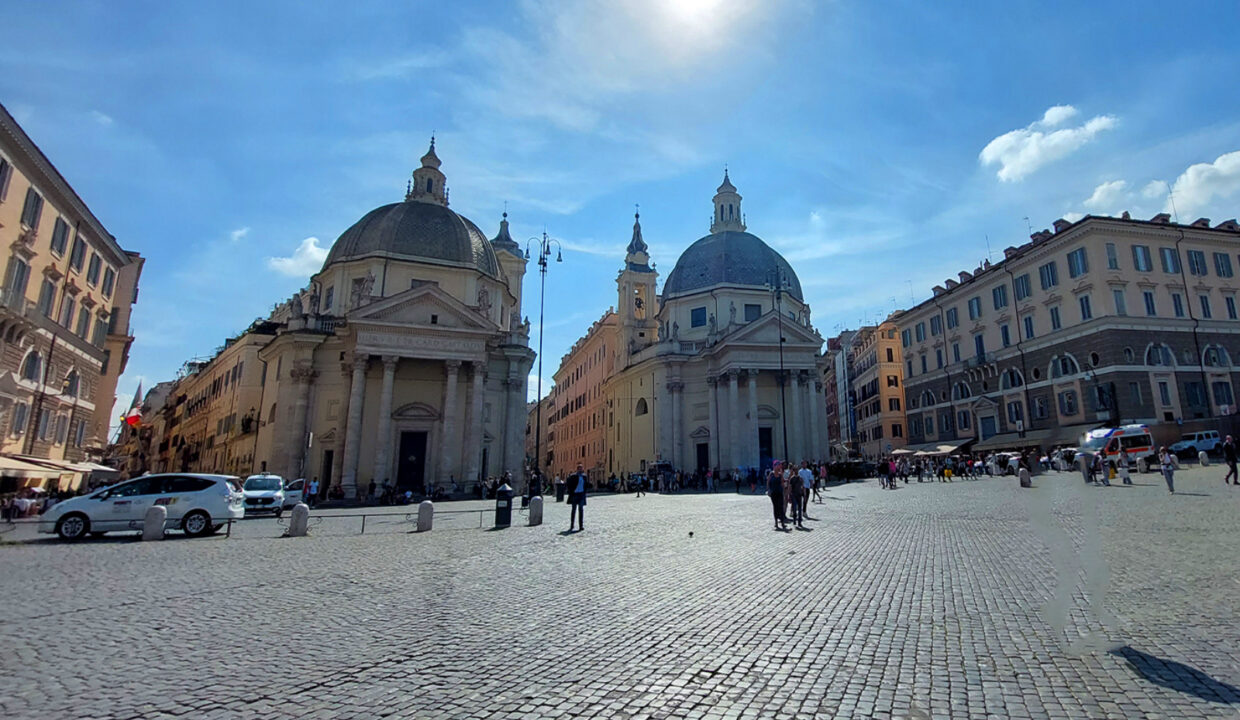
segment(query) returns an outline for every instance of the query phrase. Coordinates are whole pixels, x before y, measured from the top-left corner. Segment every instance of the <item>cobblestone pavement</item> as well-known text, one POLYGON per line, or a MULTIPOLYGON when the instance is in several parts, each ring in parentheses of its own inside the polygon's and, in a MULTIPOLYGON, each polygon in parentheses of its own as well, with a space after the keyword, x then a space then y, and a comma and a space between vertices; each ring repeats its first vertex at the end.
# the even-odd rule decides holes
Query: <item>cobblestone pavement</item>
MULTIPOLYGON (((107 538, 68 546, 53 540, 9 543, 1 549, 0 716, 7 718, 481 718, 1219 718, 1240 716, 1240 560, 1240 490, 1222 486, 1220 470, 1181 471, 1172 497, 1155 474, 1138 475, 1136 487, 1086 488, 1077 475, 1046 475, 1022 492, 1013 478, 909 485, 882 492, 873 481, 832 488, 804 531, 774 532, 765 496, 592 496, 586 532, 565 536, 567 507, 548 503, 546 525, 479 531, 475 514, 440 515, 431 534, 410 534, 408 524, 371 519, 363 536, 356 518, 325 519, 308 538, 281 539, 275 521, 243 522, 231 537, 149 543, 107 538)), ((489 507, 488 503, 449 503, 441 508, 489 507)))

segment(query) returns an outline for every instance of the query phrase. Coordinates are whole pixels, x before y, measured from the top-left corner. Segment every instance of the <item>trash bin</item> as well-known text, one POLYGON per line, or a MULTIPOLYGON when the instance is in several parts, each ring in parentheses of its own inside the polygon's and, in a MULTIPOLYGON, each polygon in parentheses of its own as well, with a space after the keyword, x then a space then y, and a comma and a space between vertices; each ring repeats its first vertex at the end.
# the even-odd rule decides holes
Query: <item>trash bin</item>
POLYGON ((557 503, 563 502, 565 494, 565 484, 561 481, 557 481, 555 484, 555 498, 557 503))
POLYGON ((514 495, 513 489, 506 483, 496 490, 495 527, 507 527, 511 525, 512 507, 512 502, 514 495))

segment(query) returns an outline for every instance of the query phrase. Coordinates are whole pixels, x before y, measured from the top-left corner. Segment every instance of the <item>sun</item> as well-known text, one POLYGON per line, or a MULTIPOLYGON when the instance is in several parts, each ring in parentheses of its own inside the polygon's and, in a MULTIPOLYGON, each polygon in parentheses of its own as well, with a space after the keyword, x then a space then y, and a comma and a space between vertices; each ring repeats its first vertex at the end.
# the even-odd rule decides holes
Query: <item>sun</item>
POLYGON ((688 24, 693 24, 711 20, 722 3, 722 0, 670 0, 663 6, 670 18, 688 24))

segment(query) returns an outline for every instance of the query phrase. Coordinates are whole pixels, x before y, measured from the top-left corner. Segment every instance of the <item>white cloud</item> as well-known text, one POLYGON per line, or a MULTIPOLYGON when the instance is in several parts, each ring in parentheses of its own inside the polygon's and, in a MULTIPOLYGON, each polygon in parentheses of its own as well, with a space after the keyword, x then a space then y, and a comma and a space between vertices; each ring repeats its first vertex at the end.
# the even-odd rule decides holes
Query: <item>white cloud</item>
POLYGON ((1086 216, 1082 213, 1078 212, 1067 212, 1062 215, 1063 219, 1071 223, 1074 223, 1086 216))
POLYGON ((979 154, 979 160, 983 166, 999 165, 998 176, 1001 181, 1009 182, 1018 181, 1045 165, 1065 157, 1094 139, 1098 134, 1115 126, 1117 122, 1115 116, 1105 115, 1097 116, 1078 126, 1054 129, 1078 113, 1072 106, 1053 106, 1046 111, 1041 119, 1024 128, 1010 131, 991 140, 979 154))
POLYGON ((1111 212, 1124 203, 1128 196, 1127 187, 1127 182, 1123 180, 1115 180, 1098 185, 1091 196, 1082 203, 1086 208, 1103 212, 1111 212))
POLYGON ((245 238, 250 233, 250 227, 246 226, 241 228, 236 229, 230 232, 230 238, 231 242, 236 243, 245 238))
POLYGON ((1157 199, 1165 196, 1167 192, 1167 185, 1162 181, 1155 180, 1149 182, 1142 190, 1142 196, 1147 199, 1157 199))
POLYGON ((294 277, 307 277, 318 271, 322 266, 328 253, 328 249, 320 246, 318 238, 314 237, 306 237, 289 257, 270 257, 266 259, 269 268, 282 274, 294 277))
POLYGON ((99 124, 103 126, 110 126, 114 124, 114 119, 110 116, 97 110, 92 110, 90 114, 93 119, 99 124))
MULTIPOLYGON (((1240 151, 1234 151, 1220 156, 1212 163, 1200 163, 1189 166, 1176 180, 1172 187, 1175 209, 1184 214, 1184 220, 1189 221, 1188 215, 1197 213, 1208 206, 1214 198, 1224 199, 1240 193, 1240 151)), ((1170 201, 1166 209, 1171 209, 1170 201)))
POLYGON ((350 62, 342 68, 341 74, 346 80, 368 81, 402 79, 424 70, 441 67, 449 62, 449 54, 438 50, 431 50, 425 52, 415 53, 368 63, 358 62, 350 62))

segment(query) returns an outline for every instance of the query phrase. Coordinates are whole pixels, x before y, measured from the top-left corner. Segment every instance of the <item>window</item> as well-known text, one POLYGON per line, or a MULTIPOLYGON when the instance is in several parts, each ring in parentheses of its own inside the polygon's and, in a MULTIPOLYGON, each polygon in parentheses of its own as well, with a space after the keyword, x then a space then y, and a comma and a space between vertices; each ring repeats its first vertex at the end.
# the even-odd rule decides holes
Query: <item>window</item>
POLYGON ((1216 381, 1212 383, 1212 388, 1215 404, 1221 406, 1229 406, 1233 404, 1233 395, 1230 381, 1216 381))
POLYGON ((985 355, 985 348, 984 337, 981 333, 974 336, 976 357, 980 360, 984 359, 985 355))
POLYGON ((80 389, 80 376, 76 370, 71 370, 65 378, 63 389, 65 394, 70 397, 77 397, 80 389))
POLYGON ((899 381, 898 376, 894 375, 886 375, 886 387, 899 387, 899 381))
POLYGON ((1224 297, 1228 319, 1233 320, 1237 320, 1236 302, 1234 296, 1229 295, 1224 297))
POLYGON ((944 365, 943 352, 941 348, 936 348, 936 368, 941 369, 944 365))
POLYGON ((41 287, 37 305, 40 312, 45 316, 50 318, 52 314, 55 296, 55 284, 50 280, 45 278, 41 287))
POLYGON ((1008 305, 1007 287, 1004 285, 996 286, 992 291, 992 297, 994 308, 997 310, 1004 308, 1008 305))
POLYGON ((1174 366, 1174 358, 1170 348, 1165 345, 1152 345, 1146 350, 1145 360, 1145 364, 1151 366, 1174 366))
POLYGON ((51 243, 51 250, 55 255, 60 256, 64 254, 67 246, 69 227, 63 218, 57 217, 54 227, 51 243))
POLYGON ((49 409, 44 408, 39 411, 36 434, 39 440, 47 440, 51 435, 52 430, 51 423, 51 414, 49 409))
POLYGON ((1149 272, 1153 270, 1151 250, 1148 246, 1138 245, 1134 245, 1132 250, 1134 263, 1134 269, 1140 272, 1149 272))
POLYGON ((1000 375, 1000 390, 1009 390, 1023 386, 1023 377, 1018 369, 1014 368, 1008 368, 1000 375))
POLYGON ((934 424, 933 415, 927 415, 925 418, 925 432, 928 436, 934 434, 934 424))
POLYGON ((87 283, 93 286, 98 283, 101 267, 101 259, 97 253, 92 253, 88 267, 87 278, 87 283))
POLYGON ((961 410, 956 413, 956 419, 957 425, 960 430, 968 430, 970 427, 970 413, 966 410, 961 410))
POLYGON ((1226 278, 1233 277, 1232 263, 1228 254, 1215 252, 1213 256, 1216 272, 1219 277, 1226 278))
POLYGON ((1000 326, 1002 346, 1006 347, 1010 346, 1011 342, 1009 326, 1006 323, 1000 326))
POLYGON ((1136 381, 1132 381, 1128 383, 1129 387, 1130 402, 1134 405, 1140 405, 1142 402, 1142 392, 1140 383, 1136 381))
POLYGON ((6 275, 6 299, 11 301, 24 297, 30 273, 30 268, 24 261, 16 257, 11 257, 6 275))
POLYGON ((1212 319, 1212 314, 1209 295, 1205 294, 1199 295, 1199 300, 1201 307, 1203 319, 1212 319))
POLYGON ((1070 278, 1076 278, 1088 272, 1088 263, 1085 248, 1079 248, 1067 254, 1070 278))
POLYGON ((1170 394, 1168 381, 1158 381, 1160 402, 1164 406, 1169 406, 1172 404, 1170 394))
POLYGON ((1205 256, 1204 252, 1196 250, 1188 250, 1187 257, 1189 273, 1195 276, 1204 276, 1208 274, 1205 256))
POLYGON ((913 377, 913 363, 911 358, 906 361, 907 368, 906 369, 906 377, 913 377))
POLYGON ((952 348, 953 362, 957 363, 961 361, 960 347, 958 342, 952 343, 952 348))
POLYGON ((901 332, 902 342, 902 346, 906 348, 910 346, 912 342, 911 337, 911 330, 906 329, 901 332))
POLYGON ((1053 358, 1051 362, 1051 374, 1052 378, 1057 378, 1074 375, 1079 372, 1079 365, 1071 355, 1061 355, 1053 358))
POLYGON ((968 302, 969 319, 973 320, 978 319, 981 315, 981 304, 980 297, 973 297, 968 302))
POLYGON ((898 411, 901 409, 900 404, 900 398, 889 398, 889 411, 898 411))
POLYGON ((1048 415, 1048 408, 1047 399, 1044 397, 1038 397, 1033 399, 1032 415, 1034 419, 1045 419, 1048 415))
POLYGON ((73 321, 76 307, 74 298, 71 296, 66 296, 62 304, 60 324, 67 328, 71 328, 73 321))
POLYGON ((691 327, 701 327, 706 325, 706 307, 699 307, 691 310, 691 327))
POLYGON ((925 373, 928 372, 927 359, 926 355, 922 354, 920 358, 921 373, 925 373))
POLYGON ((29 408, 27 404, 23 402, 15 405, 13 413, 12 426, 12 433, 15 435, 20 435, 26 430, 28 419, 29 408))
POLYGON ((98 347, 102 348, 105 343, 107 332, 107 323, 96 318, 92 334, 91 343, 98 347))
POLYGON ((1041 287, 1043 290, 1047 290, 1058 285, 1057 265, 1052 261, 1039 267, 1039 271, 1041 287))
POLYGON ((1143 293, 1143 297, 1146 315, 1151 317, 1156 316, 1156 310, 1154 292, 1146 289, 1143 293))
POLYGON ((1182 296, 1178 293, 1172 293, 1173 309, 1175 317, 1180 318, 1184 318, 1185 313, 1182 296))
POLYGON ((1199 381, 1189 381, 1185 383, 1185 393, 1186 401, 1189 406, 1199 407, 1203 407, 1207 405, 1205 391, 1203 384, 1199 381))
POLYGON ((1178 274, 1180 271, 1180 260, 1178 252, 1175 248, 1167 247, 1162 247, 1160 250, 1160 257, 1163 272, 1169 274, 1178 274))
POLYGON ((54 437, 54 443, 64 445, 68 432, 68 417, 62 414, 56 417, 54 437))
POLYGON ((1080 308, 1081 318, 1082 321, 1086 321, 1092 318, 1092 312, 1090 298, 1087 294, 1079 297, 1078 300, 1080 308))
POLYGON ((1105 247, 1107 260, 1108 269, 1113 270, 1118 270, 1119 268, 1116 246, 1114 243, 1106 243, 1105 247))
POLYGON ((85 420, 79 420, 74 439, 74 443, 75 447, 83 447, 85 440, 85 435, 87 424, 85 420))
POLYGON ((648 406, 645 398, 639 398, 636 404, 635 409, 635 415, 640 416, 644 415, 648 413, 648 406))
POLYGON ((1076 393, 1073 389, 1059 393, 1058 398, 1059 412, 1061 415, 1068 416, 1076 415, 1078 411, 1078 405, 1076 393))
POLYGON ((1026 273, 1016 277, 1013 282, 1015 300, 1019 302, 1031 296, 1030 274, 1026 273))
POLYGON ((920 343, 924 341, 926 337, 925 328, 925 322, 919 323, 915 326, 915 333, 914 333, 916 341, 920 343))
POLYGON ((78 314, 77 324, 74 331, 77 336, 83 339, 86 339, 89 327, 90 316, 88 310, 84 309, 78 314))
POLYGON ((326 313, 332 309, 334 296, 334 285, 326 289, 323 300, 323 309, 326 313))
POLYGON ((113 293, 116 275, 114 270, 108 266, 104 271, 101 289, 102 293, 105 297, 110 298, 113 293))
POLYGON ((1221 367, 1225 368, 1230 366, 1230 358, 1225 348, 1217 345, 1208 345, 1204 352, 1204 362, 1206 366, 1213 367, 1221 367))
POLYGON ((1122 289, 1113 289, 1113 299, 1114 301, 1116 314, 1120 316, 1127 316, 1125 294, 1122 289))
POLYGON ((898 423, 893 423, 891 429, 891 437, 903 437, 903 431, 902 424, 898 423))
POLYGON ((744 305, 744 320, 747 322, 751 322, 758 319, 761 315, 761 305, 748 303, 744 305))
POLYGON ((894 353, 892 348, 886 348, 886 362, 890 363, 894 362, 894 353))
POLYGON ((1023 421, 1023 404, 1019 401, 1011 401, 1006 404, 1007 417, 1009 424, 1014 425, 1019 422, 1023 421))
POLYGON ((75 236, 70 257, 70 265, 73 270, 79 272, 81 271, 85 258, 86 242, 79 231, 75 236))
POLYGON ((4 202, 7 196, 7 192, 12 172, 12 166, 8 161, 0 156, 0 202, 4 202))
POLYGON ((1061 326, 1059 307, 1058 306, 1049 308, 1049 313, 1051 321, 1051 326, 1053 331, 1060 330, 1061 326))
POLYGON ((953 401, 963 400, 971 397, 971 391, 967 383, 958 381, 952 390, 952 397, 953 401))
POLYGON ((1032 315, 1028 315, 1023 318, 1024 332, 1024 339, 1032 339, 1034 336, 1034 319, 1032 315))
POLYGON ((931 336, 937 336, 941 334, 942 330, 942 318, 936 315, 936 316, 931 317, 929 323, 931 336))
POLYGON ((958 312, 957 308, 951 308, 946 311, 946 325, 949 330, 958 326, 958 312))
POLYGON ((41 195, 32 187, 28 189, 20 221, 24 225, 32 229, 37 230, 41 216, 44 201, 41 195))

